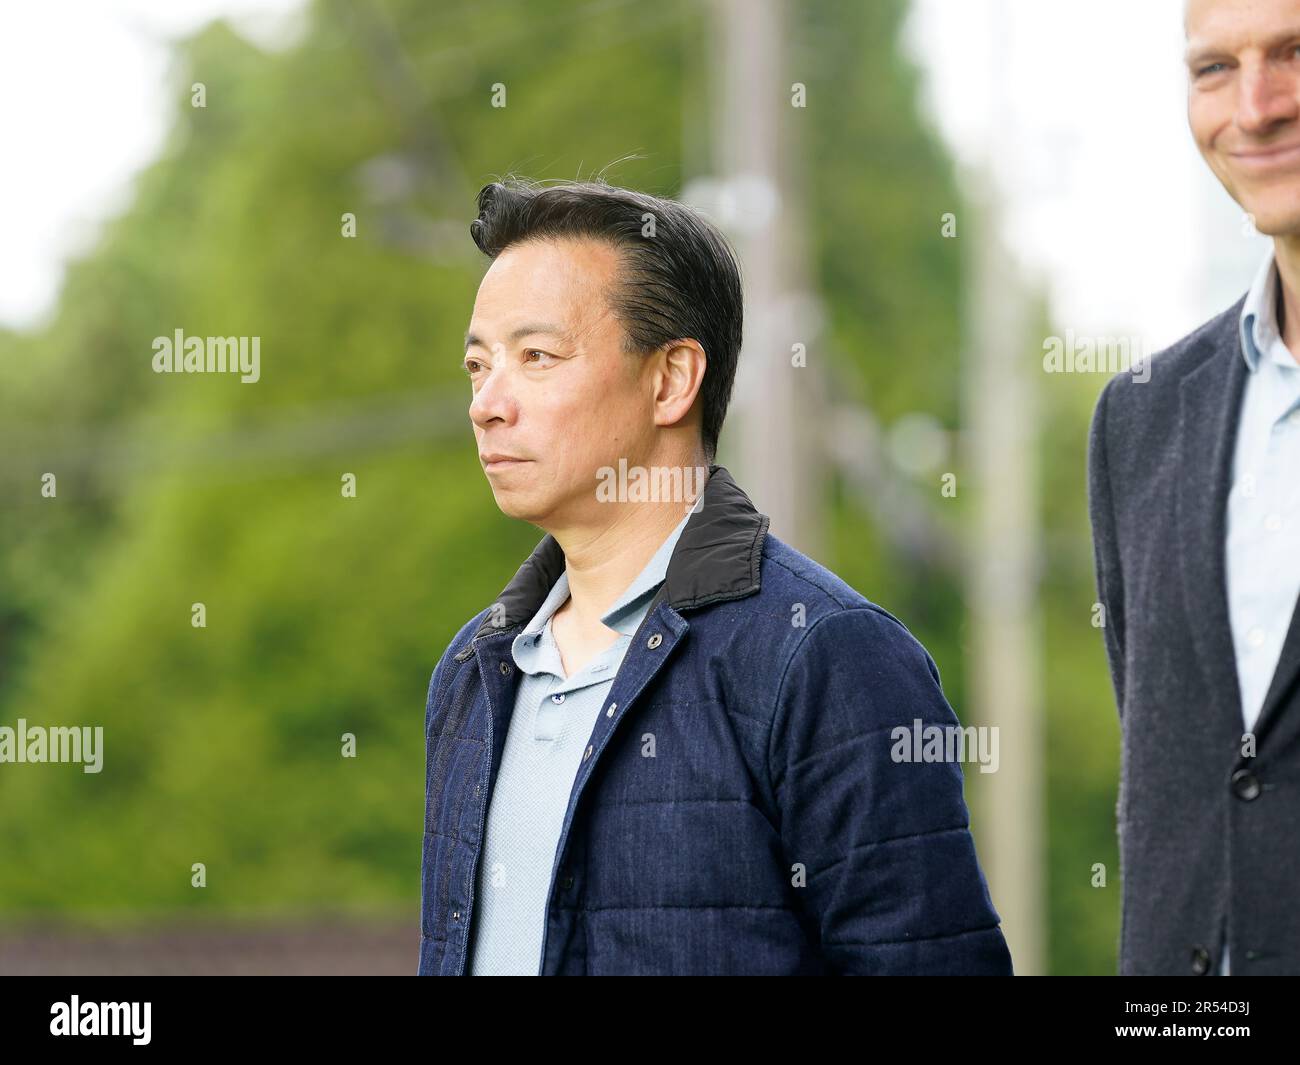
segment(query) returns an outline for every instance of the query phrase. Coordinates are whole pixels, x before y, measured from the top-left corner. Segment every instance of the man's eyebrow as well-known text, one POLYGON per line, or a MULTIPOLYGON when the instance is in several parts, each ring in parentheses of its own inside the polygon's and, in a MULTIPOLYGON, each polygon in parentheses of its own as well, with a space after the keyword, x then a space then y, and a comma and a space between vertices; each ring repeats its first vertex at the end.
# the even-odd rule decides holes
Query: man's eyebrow
MULTIPOLYGON (((567 333, 558 326, 546 323, 526 323, 514 329, 506 338, 508 343, 513 343, 527 336, 534 335, 549 335, 562 340, 567 337, 567 333)), ((465 336, 465 350, 472 346, 489 347, 479 336, 471 332, 467 332, 465 336)))
POLYGON ((1203 60, 1212 56, 1225 54, 1223 49, 1215 46, 1201 46, 1194 49, 1189 47, 1185 54, 1185 64, 1190 67, 1199 65, 1203 60))
MULTIPOLYGON (((1185 56, 1185 61, 1188 66, 1198 65, 1208 58, 1215 57, 1231 56, 1233 52, 1231 47, 1211 44, 1205 44, 1197 46, 1190 44, 1185 56)), ((1282 44, 1292 40, 1300 40, 1300 26, 1278 33, 1264 44, 1264 51, 1270 51, 1282 44)))

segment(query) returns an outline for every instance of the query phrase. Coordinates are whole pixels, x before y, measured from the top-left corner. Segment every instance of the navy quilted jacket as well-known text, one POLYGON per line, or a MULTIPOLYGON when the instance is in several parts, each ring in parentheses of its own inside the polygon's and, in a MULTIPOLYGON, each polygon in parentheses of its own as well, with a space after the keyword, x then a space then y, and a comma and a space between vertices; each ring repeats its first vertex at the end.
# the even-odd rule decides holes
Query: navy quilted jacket
MULTIPOLYGON (((973 845, 960 765, 950 761, 894 761, 891 734, 895 726, 957 725, 932 659, 901 623, 824 568, 768 533, 768 523, 723 467, 711 466, 702 502, 679 538, 663 585, 627 651, 572 785, 548 897, 540 974, 1011 974, 1011 959, 973 845), (654 735, 655 758, 642 757, 646 735, 654 735)), ((563 552, 547 534, 494 604, 463 626, 433 671, 424 718, 427 756, 419 975, 465 975, 487 812, 519 681, 509 648, 563 570, 563 552)))

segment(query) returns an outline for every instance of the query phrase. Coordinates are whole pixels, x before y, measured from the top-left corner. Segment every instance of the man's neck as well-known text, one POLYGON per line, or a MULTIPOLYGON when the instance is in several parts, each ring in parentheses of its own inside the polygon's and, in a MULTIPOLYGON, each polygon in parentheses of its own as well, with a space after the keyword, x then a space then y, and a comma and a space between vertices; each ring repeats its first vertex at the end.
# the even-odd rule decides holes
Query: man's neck
POLYGON ((1280 298, 1277 306, 1279 335, 1294 359, 1300 363, 1300 233, 1274 237, 1274 250, 1280 284, 1280 298))
POLYGON ((553 533, 564 552, 570 597, 559 610, 570 615, 580 629, 593 630, 601 625, 600 619, 643 569, 675 528, 684 519, 693 499, 682 501, 656 502, 603 502, 598 509, 609 512, 609 519, 600 526, 565 529, 553 533))

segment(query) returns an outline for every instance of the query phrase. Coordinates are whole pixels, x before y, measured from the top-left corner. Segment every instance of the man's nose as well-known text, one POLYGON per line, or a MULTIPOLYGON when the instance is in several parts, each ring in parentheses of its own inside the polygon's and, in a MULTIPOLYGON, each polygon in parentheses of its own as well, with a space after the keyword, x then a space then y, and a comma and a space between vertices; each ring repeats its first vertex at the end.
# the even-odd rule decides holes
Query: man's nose
POLYGON ((1266 63, 1243 65, 1241 77, 1236 122, 1242 131, 1254 134, 1267 134, 1283 123, 1297 118, 1297 89, 1300 85, 1293 74, 1274 70, 1266 63))
POLYGON ((493 421, 499 419, 509 422, 513 419, 516 405, 508 375, 500 370, 484 370, 479 386, 475 392, 469 408, 470 419, 477 427, 484 428, 493 421))

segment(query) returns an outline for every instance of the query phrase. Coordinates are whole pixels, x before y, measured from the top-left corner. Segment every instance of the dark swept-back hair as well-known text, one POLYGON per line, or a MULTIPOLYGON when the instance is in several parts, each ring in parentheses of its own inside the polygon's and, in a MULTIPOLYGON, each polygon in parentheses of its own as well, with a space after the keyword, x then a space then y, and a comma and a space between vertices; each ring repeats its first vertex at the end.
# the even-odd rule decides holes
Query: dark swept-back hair
POLYGON ((711 223, 685 204, 608 184, 602 180, 548 184, 511 178, 484 186, 478 194, 479 216, 469 227, 477 248, 494 259, 510 246, 527 241, 560 238, 592 238, 612 244, 620 251, 621 273, 607 297, 624 330, 623 350, 628 354, 648 353, 679 339, 696 339, 706 354, 707 366, 698 397, 702 400, 702 444, 711 465, 733 387, 742 339, 743 295, 738 261, 726 237, 711 223), (652 236, 643 236, 649 215, 653 220, 652 236))

